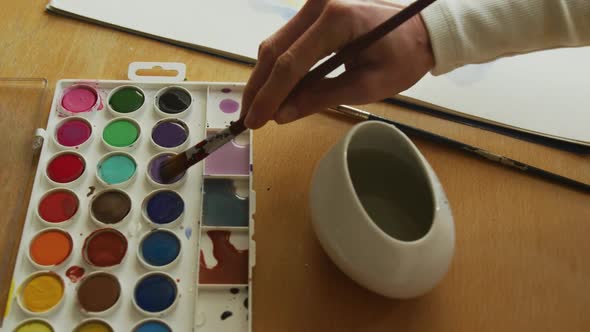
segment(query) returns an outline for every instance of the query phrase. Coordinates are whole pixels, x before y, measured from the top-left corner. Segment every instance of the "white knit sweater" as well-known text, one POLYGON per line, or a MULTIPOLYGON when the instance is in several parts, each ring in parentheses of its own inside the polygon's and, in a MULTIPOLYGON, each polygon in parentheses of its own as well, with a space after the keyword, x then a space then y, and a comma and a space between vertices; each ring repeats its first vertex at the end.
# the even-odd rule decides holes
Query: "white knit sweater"
MULTIPOLYGON (((431 38, 435 59, 435 66, 431 72, 434 76, 443 74, 463 65, 487 62, 500 57, 546 49, 590 45, 590 0, 439 0, 423 11, 422 16, 431 38)), ((590 58, 587 63, 590 67, 590 58)))

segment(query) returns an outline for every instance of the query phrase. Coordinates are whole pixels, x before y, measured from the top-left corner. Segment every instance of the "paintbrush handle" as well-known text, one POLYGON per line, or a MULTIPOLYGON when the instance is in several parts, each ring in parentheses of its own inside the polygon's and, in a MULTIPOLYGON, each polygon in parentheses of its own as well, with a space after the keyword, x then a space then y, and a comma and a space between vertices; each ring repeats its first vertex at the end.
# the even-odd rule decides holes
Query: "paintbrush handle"
POLYGON ((484 158, 495 163, 536 177, 579 190, 583 192, 590 193, 590 185, 535 167, 495 153, 433 133, 394 121, 354 108, 344 105, 340 105, 334 109, 341 113, 360 120, 370 120, 384 122, 394 125, 399 129, 406 134, 426 139, 464 152, 473 156, 484 158))
POLYGON ((482 149, 439 135, 420 129, 392 121, 369 113, 367 120, 371 120, 384 122, 392 124, 399 128, 403 132, 407 134, 427 139, 462 151, 468 154, 484 158, 488 160, 509 168, 559 184, 565 185, 583 192, 590 193, 590 185, 544 170, 492 152, 482 149))

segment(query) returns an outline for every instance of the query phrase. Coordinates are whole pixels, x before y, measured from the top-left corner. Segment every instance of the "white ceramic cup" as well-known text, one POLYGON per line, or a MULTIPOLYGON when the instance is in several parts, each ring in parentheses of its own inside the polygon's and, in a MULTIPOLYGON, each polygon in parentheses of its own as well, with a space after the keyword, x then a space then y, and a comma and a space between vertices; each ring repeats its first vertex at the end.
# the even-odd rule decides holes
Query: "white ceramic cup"
POLYGON ((355 125, 318 163, 311 183, 310 202, 313 228, 322 246, 328 255, 341 270, 360 285, 374 292, 390 298, 411 298, 425 294, 437 285, 449 268, 454 250, 454 226, 452 214, 444 191, 432 168, 413 143, 393 125, 370 121, 355 125))

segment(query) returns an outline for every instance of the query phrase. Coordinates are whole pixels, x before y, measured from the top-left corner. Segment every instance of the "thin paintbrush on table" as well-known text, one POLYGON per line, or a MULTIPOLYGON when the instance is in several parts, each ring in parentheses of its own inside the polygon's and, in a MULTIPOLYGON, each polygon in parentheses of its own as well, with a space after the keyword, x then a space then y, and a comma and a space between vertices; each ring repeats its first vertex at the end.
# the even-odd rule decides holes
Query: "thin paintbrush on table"
MULTIPOLYGON (((374 43, 419 13, 436 0, 417 0, 397 13, 387 20, 366 34, 356 39, 346 46, 339 52, 317 67, 306 74, 304 78, 297 84, 293 90, 292 94, 296 93, 299 89, 314 81, 320 80, 347 61, 352 59, 361 52, 374 43)), ((204 159, 217 149, 233 139, 246 130, 243 117, 237 121, 232 123, 229 127, 214 135, 207 138, 199 143, 195 146, 171 158, 162 164, 160 171, 161 176, 163 180, 171 179, 184 172, 191 166, 204 159)))
POLYGON ((426 139, 432 142, 438 143, 466 153, 473 156, 480 157, 495 163, 512 169, 517 171, 578 190, 586 193, 590 193, 590 185, 535 167, 504 156, 479 148, 439 135, 417 128, 390 120, 359 109, 344 105, 341 105, 331 109, 337 112, 362 121, 370 120, 379 121, 395 125, 399 129, 406 134, 426 139))

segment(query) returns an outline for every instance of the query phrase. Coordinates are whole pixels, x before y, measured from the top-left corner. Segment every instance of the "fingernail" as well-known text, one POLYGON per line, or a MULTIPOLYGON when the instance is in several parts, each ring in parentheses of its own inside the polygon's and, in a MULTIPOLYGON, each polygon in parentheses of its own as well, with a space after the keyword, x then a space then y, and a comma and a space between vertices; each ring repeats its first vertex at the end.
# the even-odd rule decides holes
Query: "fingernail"
POLYGON ((299 117, 299 113, 296 107, 291 104, 286 104, 279 110, 275 118, 275 121, 280 124, 291 122, 295 120, 299 117))

